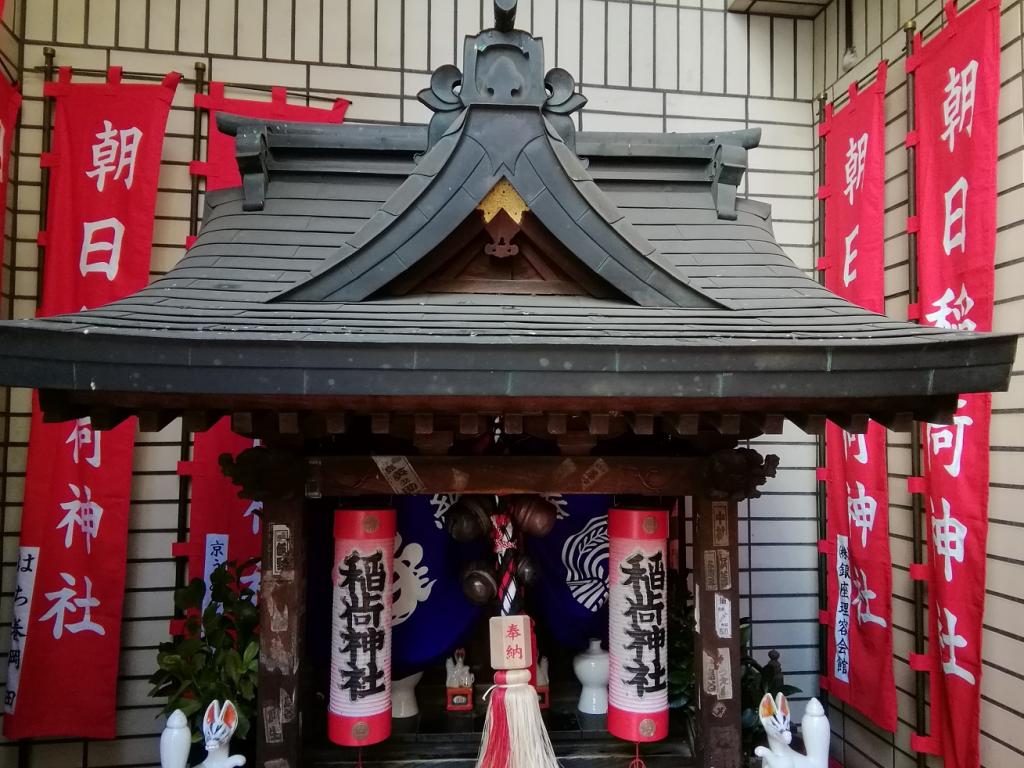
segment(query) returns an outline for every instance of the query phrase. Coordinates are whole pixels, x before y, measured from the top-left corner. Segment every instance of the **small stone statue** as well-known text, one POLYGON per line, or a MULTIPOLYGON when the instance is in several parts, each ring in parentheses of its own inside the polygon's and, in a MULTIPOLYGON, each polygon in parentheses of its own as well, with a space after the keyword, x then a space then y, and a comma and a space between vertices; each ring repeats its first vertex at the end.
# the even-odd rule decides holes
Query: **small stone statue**
POLYGON ((473 710, 473 686, 475 682, 475 677, 469 666, 465 662, 465 650, 460 648, 455 651, 454 657, 446 660, 446 678, 447 700, 446 709, 451 712, 469 712, 473 710))
POLYGON ((818 700, 813 698, 808 702, 801 724, 801 734, 808 754, 804 755, 795 751, 790 745, 792 738, 790 727, 790 710, 786 697, 780 693, 774 701, 769 693, 763 697, 759 709, 760 719, 768 738, 769 747, 758 746, 755 750, 755 756, 762 758, 765 768, 827 768, 829 760, 830 726, 822 706, 818 700))
POLYGON ((229 757, 229 749, 230 741, 238 725, 238 716, 235 707, 231 701, 226 700, 221 708, 219 701, 214 700, 209 705, 204 716, 203 725, 203 731, 206 742, 207 758, 198 768, 234 768, 245 765, 247 759, 243 756, 237 756, 229 757))
POLYGON ((446 669, 447 673, 446 684, 446 688, 459 689, 472 688, 475 681, 475 677, 469 666, 465 664, 465 650, 460 648, 455 653, 453 657, 446 660, 446 669))
MULTIPOLYGON (((207 754, 206 760, 196 768, 237 768, 246 764, 246 758, 240 755, 229 756, 230 740, 238 725, 238 714, 232 702, 226 700, 222 707, 219 701, 214 700, 208 707, 204 716, 203 729, 207 754)), ((180 710, 176 710, 168 719, 165 729, 161 736, 160 748, 161 768, 186 768, 191 739, 191 735, 185 716, 180 710)))

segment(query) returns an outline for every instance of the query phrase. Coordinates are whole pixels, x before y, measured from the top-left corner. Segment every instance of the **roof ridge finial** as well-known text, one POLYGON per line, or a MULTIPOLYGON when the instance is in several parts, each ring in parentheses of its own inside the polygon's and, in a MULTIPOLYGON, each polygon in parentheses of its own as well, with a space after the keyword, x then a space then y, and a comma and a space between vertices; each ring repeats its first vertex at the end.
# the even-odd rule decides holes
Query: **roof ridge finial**
POLYGON ((517 9, 517 0, 494 0, 495 28, 501 32, 510 32, 514 29, 517 9))

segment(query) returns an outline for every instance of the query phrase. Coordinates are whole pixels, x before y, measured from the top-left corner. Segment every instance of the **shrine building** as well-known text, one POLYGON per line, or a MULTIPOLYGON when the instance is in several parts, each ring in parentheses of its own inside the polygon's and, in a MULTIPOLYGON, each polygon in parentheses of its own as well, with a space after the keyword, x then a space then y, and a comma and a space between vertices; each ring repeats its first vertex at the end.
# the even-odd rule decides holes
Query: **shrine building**
MULTIPOLYGON (((857 1, 852 66, 835 50, 844 2, 621 3, 616 0, 457 2, 288 1, 260 3, 256 22, 236 3, 174 1, 165 9, 57 2, 52 11, 12 0, 4 14, 3 58, 19 71, 25 98, 12 175, 0 341, 0 382, 5 388, 3 493, 5 631, 14 607, 32 395, 45 422, 89 424, 90 440, 137 422, 116 741, 41 739, 0 743, 0 765, 157 766, 162 703, 142 695, 160 643, 196 614, 174 609, 171 590, 185 585, 190 484, 200 483, 192 440, 214 428, 233 433, 245 449, 218 457, 261 541, 258 679, 250 761, 262 768, 475 764, 492 680, 488 619, 530 614, 545 730, 562 765, 737 766, 752 747, 743 722, 751 654, 761 675, 786 674, 797 721, 812 697, 829 705, 832 757, 845 766, 925 764, 910 745, 924 699, 908 660, 915 652, 913 570, 932 524, 904 489, 923 428, 955 428, 963 396, 996 392, 993 446, 987 607, 980 731, 984 766, 1008 768, 1024 756, 1014 696, 1024 685, 1012 659, 1024 640, 1004 584, 1020 577, 1024 564, 1002 537, 1018 537, 1021 482, 1004 458, 1019 450, 1020 378, 1013 366, 1021 332, 1018 259, 1010 243, 1021 221, 1019 159, 1024 146, 1020 109, 1010 104, 1000 147, 995 319, 991 333, 908 321, 908 295, 906 167, 885 183, 885 314, 870 311, 826 288, 814 269, 820 248, 818 93, 841 93, 885 56, 902 55, 904 19, 857 1), (189 67, 172 104, 158 193, 152 281, 128 296, 82 311, 35 317, 36 231, 64 214, 41 196, 39 125, 53 118, 41 87, 57 64, 95 75, 122 63, 124 80, 189 67), (833 625, 818 626, 826 579, 824 443, 827 424, 853 449, 877 422, 888 436, 895 640, 898 729, 893 736, 818 687, 833 625), (229 94, 280 80, 292 101, 351 100, 344 123, 218 113, 211 121, 232 140, 241 184, 204 191, 187 166, 201 159, 203 111, 190 101, 206 79, 226 81, 229 94), (656 633, 616 651, 616 515, 648 515, 631 536, 662 535, 644 578, 656 633), (574 667, 592 639, 591 652, 631 655, 640 722, 636 738, 619 738, 602 714, 586 714, 574 667), (374 632, 337 640, 343 588, 358 574, 341 550, 379 532, 399 539, 384 554, 392 572, 366 611, 374 632), (476 676, 466 688, 469 711, 454 708, 451 659, 476 676), (336 703, 369 701, 387 688, 386 715, 336 703), (391 709, 408 678, 415 717, 391 709), (664 721, 643 706, 652 693, 666 696, 664 721), (377 714, 387 720, 387 737, 374 741, 377 714), (693 675, 681 699, 671 680, 693 675), (599 519, 602 545, 587 539, 599 519)), ((1003 3, 1004 87, 1021 91, 1021 1, 1003 3)), ((871 527, 875 508, 849 494, 850 538, 871 527)), ((857 581, 860 618, 875 593, 857 581)), ((920 2, 922 26, 939 7, 920 2)), ((885 157, 903 157, 903 133, 885 157)), ((627 708, 612 679, 612 707, 627 708)))

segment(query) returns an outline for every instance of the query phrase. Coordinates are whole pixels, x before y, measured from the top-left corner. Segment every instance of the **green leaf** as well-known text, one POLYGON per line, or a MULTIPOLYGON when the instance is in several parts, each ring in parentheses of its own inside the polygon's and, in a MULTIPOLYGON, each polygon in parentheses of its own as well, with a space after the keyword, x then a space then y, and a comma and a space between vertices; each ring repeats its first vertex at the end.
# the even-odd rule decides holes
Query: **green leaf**
POLYGON ((164 700, 163 711, 167 714, 180 708, 189 720, 192 731, 200 739, 202 716, 210 700, 232 699, 239 713, 238 738, 244 738, 255 716, 259 662, 258 609, 251 602, 252 592, 240 588, 239 577, 243 569, 232 561, 219 567, 211 575, 210 603, 203 610, 203 604, 207 591, 202 580, 196 579, 175 592, 175 606, 186 614, 185 635, 160 644, 156 654, 157 669, 149 678, 150 696, 164 700))

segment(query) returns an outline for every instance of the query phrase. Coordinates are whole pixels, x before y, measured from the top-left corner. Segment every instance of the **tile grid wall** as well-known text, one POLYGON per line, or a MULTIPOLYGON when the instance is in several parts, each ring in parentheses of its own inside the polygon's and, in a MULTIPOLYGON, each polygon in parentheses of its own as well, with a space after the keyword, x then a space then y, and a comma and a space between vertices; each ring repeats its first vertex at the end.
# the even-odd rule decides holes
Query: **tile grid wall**
MULTIPOLYGON (((207 63, 209 77, 237 85, 285 85, 297 98, 315 102, 343 95, 354 101, 348 119, 363 122, 425 122, 430 115, 415 99, 433 67, 456 60, 462 38, 490 19, 490 0, 8 0, 7 31, 20 28, 16 15, 24 12, 25 101, 17 162, 19 196, 14 211, 16 268, 9 302, 14 317, 35 313, 36 246, 42 112, 40 67, 44 45, 57 48, 57 64, 100 70, 119 64, 128 73, 158 74, 174 68, 190 77, 196 60, 207 63)), ((584 130, 677 131, 764 127, 763 148, 753 152, 744 192, 773 204, 778 238, 798 265, 809 271, 813 261, 812 22, 726 14, 723 0, 520 0, 519 24, 546 38, 549 66, 563 66, 577 77, 590 101, 580 121, 584 130)), ((160 727, 145 679, 155 665, 155 645, 165 638, 175 566, 168 556, 176 518, 179 427, 173 424, 158 435, 140 435, 136 451, 119 703, 119 739, 108 743, 70 741, 36 744, 26 756, 29 766, 157 766, 156 739, 160 727)), ((762 498, 741 509, 743 587, 758 600, 744 600, 742 612, 755 618, 754 645, 759 658, 778 646, 792 681, 810 695, 816 691, 816 606, 813 446, 799 431, 789 431, 758 447, 782 455, 784 468, 762 498)), ((162 274, 178 260, 187 230, 192 89, 182 83, 169 120, 154 236, 153 275, 162 274)), ((14 390, 4 421, 10 428, 0 609, 0 648, 5 647, 22 495, 30 402, 28 392, 14 390)), ((17 746, 0 743, 0 768, 18 764, 17 746)), ((235 87, 232 96, 259 97, 252 90, 235 87)))
MULTIPOLYGON (((984 768, 1006 768, 1024 763, 1024 718, 1018 705, 1024 695, 1024 675, 1015 662, 1024 652, 1024 613, 1021 609, 1020 583, 1024 570, 1024 528, 1018 512, 1024 493, 1018 466, 1024 446, 1024 358, 1019 351, 1010 391, 993 396, 991 491, 981 716, 981 757, 984 768)), ((907 166, 903 141, 907 128, 902 22, 914 18, 920 27, 940 13, 941 3, 922 0, 853 0, 853 39, 861 60, 846 73, 839 64, 846 43, 841 2, 834 2, 814 20, 814 91, 828 90, 830 95, 843 93, 850 82, 868 75, 883 55, 895 64, 889 67, 886 144, 886 306, 889 316, 906 317, 908 278, 906 234, 907 166)), ((832 721, 842 740, 838 754, 846 767, 908 768, 915 763, 908 741, 914 726, 914 680, 906 661, 913 645, 912 585, 907 568, 912 558, 910 499, 904 487, 911 463, 907 437, 890 434, 889 458, 891 518, 890 534, 894 563, 894 623, 899 726, 895 737, 879 731, 850 708, 832 721)), ((1002 47, 999 140, 995 331, 1024 331, 1024 261, 1016 247, 1024 227, 1024 95, 1022 21, 1024 6, 1020 0, 1004 0, 1002 8, 1002 47)))

